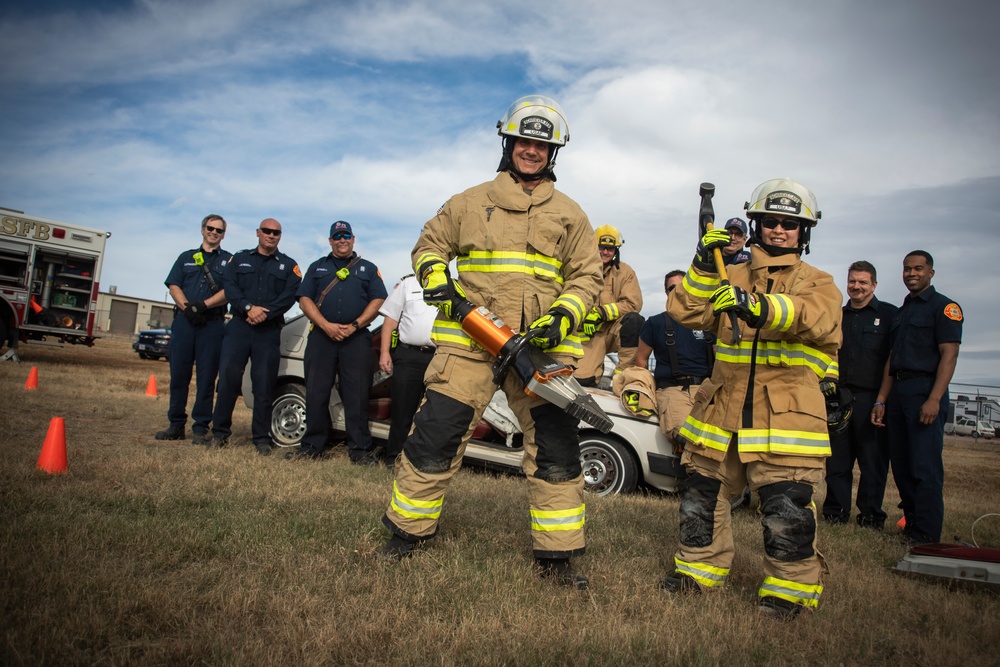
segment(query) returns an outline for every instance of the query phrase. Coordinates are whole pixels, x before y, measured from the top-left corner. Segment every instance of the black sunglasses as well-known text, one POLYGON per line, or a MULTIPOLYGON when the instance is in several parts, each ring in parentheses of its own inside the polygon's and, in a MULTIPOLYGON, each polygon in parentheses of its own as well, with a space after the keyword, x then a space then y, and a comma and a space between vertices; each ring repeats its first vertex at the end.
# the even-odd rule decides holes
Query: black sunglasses
POLYGON ((207 232, 213 232, 221 234, 225 234, 225 229, 206 225, 205 228, 207 232))
POLYGON ((775 229, 780 225, 783 230, 790 231, 798 229, 800 224, 799 220, 781 220, 771 217, 766 217, 760 220, 760 224, 767 229, 775 229))
POLYGON ((280 236, 283 232, 279 229, 263 228, 259 228, 259 231, 272 236, 280 236))
POLYGON ((353 237, 352 233, 348 232, 338 232, 331 236, 331 239, 336 240, 349 240, 353 237))

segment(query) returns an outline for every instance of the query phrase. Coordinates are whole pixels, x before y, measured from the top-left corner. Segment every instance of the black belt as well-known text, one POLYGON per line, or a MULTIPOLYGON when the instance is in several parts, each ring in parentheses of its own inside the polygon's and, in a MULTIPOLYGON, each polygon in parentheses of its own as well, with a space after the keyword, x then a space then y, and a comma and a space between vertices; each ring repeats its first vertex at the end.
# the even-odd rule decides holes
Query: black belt
POLYGON ((655 380, 655 385, 657 389, 678 386, 682 386, 682 387, 701 384, 708 377, 690 376, 674 376, 670 378, 659 378, 655 380))
POLYGON ((893 375, 896 380, 904 380, 921 377, 932 377, 936 374, 928 372, 905 370, 897 370, 893 375))
POLYGON ((403 347, 417 351, 426 353, 427 352, 434 352, 437 348, 433 345, 418 346, 400 342, 397 346, 403 347))

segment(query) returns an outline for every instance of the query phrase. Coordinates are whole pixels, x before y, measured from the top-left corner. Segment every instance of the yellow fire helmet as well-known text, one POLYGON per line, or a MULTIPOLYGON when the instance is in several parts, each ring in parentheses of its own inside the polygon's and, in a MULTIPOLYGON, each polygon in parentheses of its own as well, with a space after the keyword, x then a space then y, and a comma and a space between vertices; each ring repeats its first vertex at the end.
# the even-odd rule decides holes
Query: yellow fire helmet
POLYGON ((619 232, 614 226, 608 225, 602 225, 595 230, 598 246, 612 246, 617 248, 621 246, 623 241, 619 232))

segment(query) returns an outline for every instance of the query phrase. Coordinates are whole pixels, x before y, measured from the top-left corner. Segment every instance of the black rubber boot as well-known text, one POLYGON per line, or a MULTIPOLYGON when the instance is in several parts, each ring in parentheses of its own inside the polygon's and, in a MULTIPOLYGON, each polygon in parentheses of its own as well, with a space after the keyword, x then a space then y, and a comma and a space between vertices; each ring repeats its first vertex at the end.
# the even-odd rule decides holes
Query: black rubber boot
POLYGON ((398 562, 411 556, 418 542, 410 541, 398 536, 394 534, 381 548, 380 553, 386 559, 398 562))
POLYGON ((154 435, 156 440, 167 440, 171 441, 178 440, 185 440, 185 429, 183 425, 171 425, 166 429, 158 432, 154 435))
POLYGON ((777 620, 786 621, 792 620, 798 616, 802 609, 802 606, 781 598, 770 596, 761 597, 758 603, 758 610, 760 614, 777 620))
POLYGON ((672 594, 698 595, 702 592, 698 583, 692 578, 686 575, 675 572, 660 579, 660 588, 672 594))
POLYGON ((569 559, 557 559, 537 558, 536 562, 541 569, 540 573, 540 577, 546 580, 550 580, 561 586, 571 587, 577 590, 587 590, 589 586, 589 581, 587 577, 579 573, 573 568, 569 559))

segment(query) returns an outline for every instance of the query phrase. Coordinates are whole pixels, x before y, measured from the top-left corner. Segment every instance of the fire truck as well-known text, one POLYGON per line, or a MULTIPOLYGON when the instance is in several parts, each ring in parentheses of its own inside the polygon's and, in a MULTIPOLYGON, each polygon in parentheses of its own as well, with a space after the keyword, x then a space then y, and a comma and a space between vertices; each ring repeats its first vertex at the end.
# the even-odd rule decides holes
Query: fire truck
POLYGON ((31 341, 54 345, 71 344, 93 345, 95 339, 97 298, 105 243, 111 233, 26 215, 22 212, 0 207, 0 349, 9 345, 10 349, 0 359, 16 359, 18 343, 31 341))

